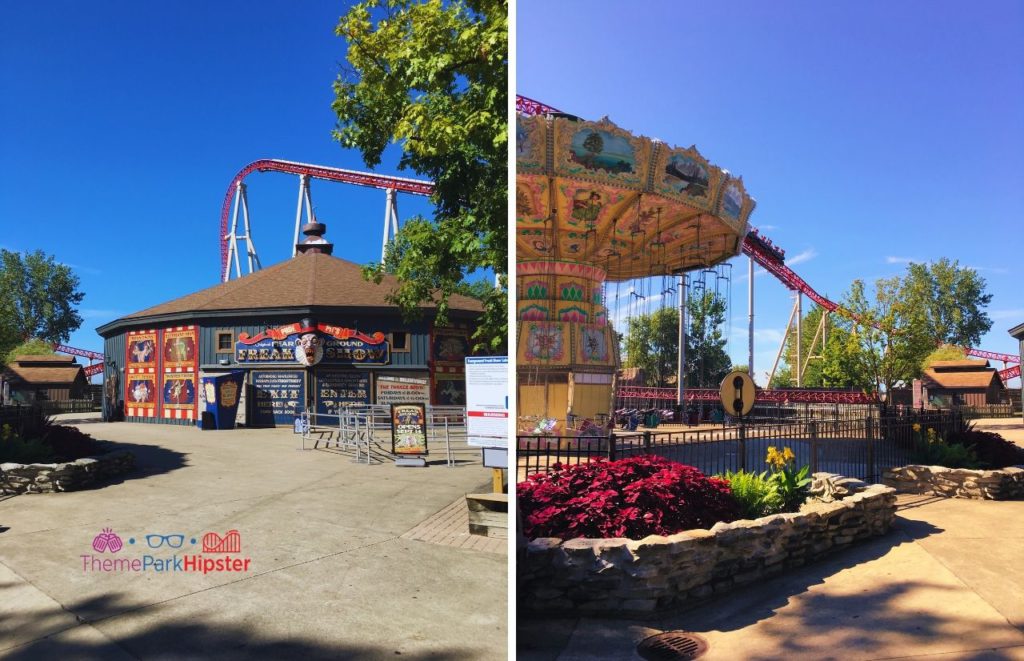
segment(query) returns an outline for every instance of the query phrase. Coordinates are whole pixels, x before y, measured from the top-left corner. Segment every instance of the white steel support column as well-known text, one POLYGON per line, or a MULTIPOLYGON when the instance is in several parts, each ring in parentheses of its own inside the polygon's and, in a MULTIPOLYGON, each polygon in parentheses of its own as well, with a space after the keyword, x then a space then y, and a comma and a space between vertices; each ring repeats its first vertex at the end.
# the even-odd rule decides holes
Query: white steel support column
POLYGON ((748 373, 753 380, 755 374, 754 367, 754 262, 753 258, 749 258, 748 262, 748 373))
MULTIPOLYGON (((678 341, 677 382, 677 403, 681 406, 685 406, 685 387, 684 382, 686 358, 686 338, 685 334, 686 326, 686 312, 687 292, 685 284, 685 274, 680 274, 678 286, 679 288, 679 318, 678 341)), ((681 409, 680 415, 685 417, 685 409, 681 409)))
POLYGON ((255 245, 252 239, 247 198, 247 190, 244 183, 239 182, 239 195, 241 199, 241 203, 243 218, 247 255, 248 273, 252 273, 256 270, 260 269, 261 265, 256 250, 255 245))
POLYGON ((779 349, 771 370, 766 384, 766 388, 770 388, 776 372, 777 368, 786 345, 786 341, 788 338, 793 326, 794 318, 797 313, 797 307, 795 304, 791 312, 779 349))
POLYGON ((236 240, 237 234, 237 226, 239 207, 241 200, 242 183, 238 182, 235 192, 231 227, 229 232, 224 238, 228 247, 227 257, 222 275, 222 282, 227 282, 230 278, 231 263, 234 261, 236 270, 236 277, 240 275, 238 261, 236 240))
POLYGON ((802 388, 802 373, 803 375, 802 365, 802 293, 798 291, 796 295, 796 384, 798 388, 802 388))
POLYGON ((308 222, 313 222, 310 193, 309 180, 309 176, 305 174, 300 174, 299 191, 295 222, 295 227, 293 245, 293 258, 297 253, 297 245, 299 241, 299 234, 302 223, 302 212, 304 205, 308 222))
POLYGON ((397 198, 395 189, 389 188, 384 190, 386 191, 386 202, 384 220, 382 244, 381 261, 383 263, 386 253, 386 249, 388 242, 397 236, 398 226, 397 198))

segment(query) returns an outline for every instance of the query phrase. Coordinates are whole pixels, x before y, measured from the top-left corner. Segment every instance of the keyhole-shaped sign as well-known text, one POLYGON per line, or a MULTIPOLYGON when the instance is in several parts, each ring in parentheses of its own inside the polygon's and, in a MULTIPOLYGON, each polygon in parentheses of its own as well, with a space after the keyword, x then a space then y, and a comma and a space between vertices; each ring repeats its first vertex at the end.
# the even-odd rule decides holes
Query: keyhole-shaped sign
POLYGON ((721 383, 720 396, 723 407, 728 414, 734 416, 743 416, 751 411, 755 403, 756 391, 753 379, 745 372, 735 371, 728 374, 721 383))

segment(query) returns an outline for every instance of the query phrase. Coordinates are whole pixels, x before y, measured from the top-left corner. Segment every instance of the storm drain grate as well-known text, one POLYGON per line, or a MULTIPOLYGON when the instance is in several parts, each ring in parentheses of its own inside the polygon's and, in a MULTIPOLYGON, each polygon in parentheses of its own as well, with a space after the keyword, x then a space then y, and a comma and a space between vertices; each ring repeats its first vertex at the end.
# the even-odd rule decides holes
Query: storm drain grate
POLYGON ((708 649, 708 643, 701 637, 692 633, 680 631, 670 631, 651 636, 641 641, 637 647, 637 652, 641 658, 651 661, 678 661, 696 659, 705 653, 708 649))

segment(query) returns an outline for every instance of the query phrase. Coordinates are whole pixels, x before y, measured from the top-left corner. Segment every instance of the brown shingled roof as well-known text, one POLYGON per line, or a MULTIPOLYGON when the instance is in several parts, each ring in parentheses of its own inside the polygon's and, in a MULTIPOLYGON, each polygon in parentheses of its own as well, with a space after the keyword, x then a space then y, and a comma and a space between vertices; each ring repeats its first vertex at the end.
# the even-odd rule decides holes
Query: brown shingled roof
POLYGON ((949 389, 978 388, 984 389, 989 387, 993 380, 999 381, 996 370, 991 368, 972 371, 937 371, 930 368, 924 371, 923 380, 926 387, 932 388, 936 387, 949 389))
MULTIPOLYGON (((239 310, 259 308, 320 306, 325 307, 390 307, 384 298, 398 286, 397 278, 386 274, 379 285, 363 279, 361 265, 329 255, 309 252, 248 275, 126 316, 126 319, 187 312, 239 310)), ((478 312, 484 310, 479 300, 460 295, 452 295, 449 299, 450 309, 478 312)))
POLYGON ((76 364, 57 367, 25 367, 15 364, 8 366, 6 371, 27 383, 40 385, 45 384, 64 384, 73 383, 82 371, 82 366, 76 364))
POLYGON ((958 360, 934 361, 929 365, 929 369, 935 369, 940 371, 957 369, 955 370, 975 370, 989 367, 989 362, 985 359, 962 359, 958 360))
POLYGON ((75 356, 65 355, 54 355, 20 355, 15 358, 13 362, 22 363, 75 363, 75 356))

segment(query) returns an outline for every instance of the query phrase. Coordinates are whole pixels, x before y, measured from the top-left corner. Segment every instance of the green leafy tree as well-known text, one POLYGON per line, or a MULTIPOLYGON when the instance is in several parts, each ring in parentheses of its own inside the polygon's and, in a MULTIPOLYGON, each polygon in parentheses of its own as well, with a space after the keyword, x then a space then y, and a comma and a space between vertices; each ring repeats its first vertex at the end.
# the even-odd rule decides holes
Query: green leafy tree
POLYGON ((938 361, 948 361, 963 360, 967 357, 965 351, 960 347, 949 345, 943 345, 936 349, 926 356, 921 365, 922 370, 926 369, 934 363, 938 361))
POLYGON ((340 122, 333 135, 343 146, 358 149, 369 167, 377 166, 387 145, 397 143, 403 152, 399 164, 433 180, 435 217, 410 219, 399 231, 395 247, 381 264, 371 264, 363 271, 366 277, 379 281, 385 271, 394 273, 401 283, 389 300, 413 317, 424 303, 435 303, 439 325, 447 322, 448 299, 467 275, 486 268, 495 271, 500 283, 482 299, 486 310, 475 338, 477 345, 500 351, 507 340, 507 3, 500 0, 369 0, 353 6, 340 20, 335 32, 346 40, 348 65, 335 81, 333 108, 340 122))
POLYGON ((707 292, 700 296, 691 296, 687 301, 687 309, 690 320, 690 332, 687 336, 686 371, 685 385, 689 387, 717 387, 725 376, 731 369, 731 360, 725 350, 726 340, 722 332, 723 325, 725 321, 726 306, 724 298, 712 292, 707 292))
POLYGON ((820 373, 821 377, 821 388, 837 388, 867 392, 874 391, 874 382, 872 376, 865 368, 865 362, 856 359, 859 348, 858 339, 845 324, 840 322, 832 326, 822 356, 820 373))
MULTIPOLYGON (((686 337, 686 387, 717 387, 731 368, 731 360, 725 350, 726 342, 721 329, 725 319, 725 303, 723 298, 710 292, 702 296, 690 298, 687 302, 690 330, 686 337)), ((678 342, 679 316, 677 308, 661 308, 650 314, 631 317, 623 340, 623 350, 626 367, 643 368, 648 386, 663 387, 669 386, 678 370, 678 342)))
POLYGON ((0 356, 4 356, 13 348, 31 338, 36 338, 51 343, 67 342, 72 332, 81 327, 82 319, 75 308, 85 296, 78 290, 79 280, 68 266, 55 262, 53 257, 38 251, 24 254, 0 249, 0 356))
POLYGON ((679 318, 678 311, 673 308, 661 308, 653 313, 630 318, 624 340, 625 366, 641 368, 644 372, 647 386, 664 387, 668 385, 669 377, 677 373, 678 361, 678 330, 679 318))
POLYGON ((899 293, 905 301, 916 308, 916 312, 924 318, 927 332, 935 346, 943 343, 961 346, 976 346, 993 325, 984 309, 991 301, 993 295, 985 293, 986 281, 973 269, 960 267, 957 261, 944 258, 929 264, 910 263, 899 293))
POLYGON ((46 355, 56 355, 52 347, 52 343, 37 338, 33 338, 16 346, 9 351, 4 358, 5 364, 9 364, 15 360, 19 356, 46 355))
POLYGON ((850 333, 844 348, 848 364, 855 375, 870 379, 870 390, 880 399, 882 393, 890 391, 898 383, 907 383, 920 374, 921 362, 933 347, 920 307, 902 297, 900 277, 876 280, 874 295, 869 295, 862 280, 855 280, 843 301, 843 306, 853 317, 840 315, 841 322, 850 333))
MULTIPOLYGON (((801 350, 803 374, 802 388, 831 388, 873 390, 873 379, 866 374, 851 357, 851 352, 855 352, 856 344, 851 344, 849 324, 844 322, 841 313, 830 313, 825 322, 823 330, 818 330, 826 310, 816 305, 804 316, 801 326, 801 350)), ((777 371, 773 384, 777 387, 796 387, 796 332, 789 336, 784 354, 785 370, 777 371)))
MULTIPOLYGON (((802 379, 802 386, 809 388, 818 388, 823 386, 822 365, 821 355, 823 355, 822 338, 818 337, 813 356, 810 355, 811 348, 818 330, 824 310, 815 304, 801 320, 800 354, 803 374, 802 379)), ((783 358, 790 371, 790 377, 793 381, 794 387, 796 382, 797 350, 796 332, 794 331, 787 338, 783 358)), ((779 379, 777 371, 776 381, 779 379)))
POLYGON ((770 383, 770 387, 775 388, 791 388, 796 386, 796 382, 794 377, 792 368, 788 365, 784 364, 776 369, 775 374, 770 383))

